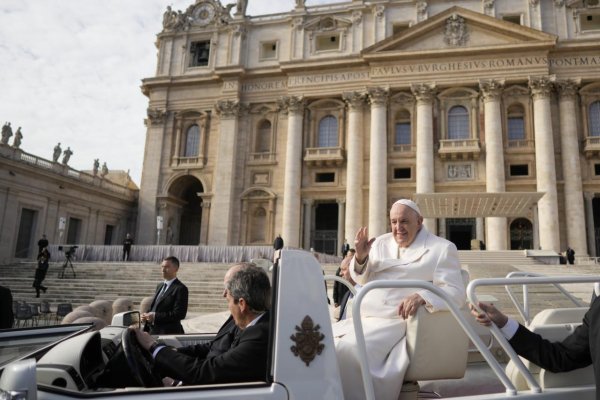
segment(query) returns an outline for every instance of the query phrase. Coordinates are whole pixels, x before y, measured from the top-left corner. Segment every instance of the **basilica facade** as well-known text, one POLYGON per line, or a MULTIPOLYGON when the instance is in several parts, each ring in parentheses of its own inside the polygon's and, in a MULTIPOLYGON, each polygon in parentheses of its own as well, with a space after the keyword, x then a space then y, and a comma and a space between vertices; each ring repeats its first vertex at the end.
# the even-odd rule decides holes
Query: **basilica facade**
POLYGON ((143 80, 142 91, 149 98, 145 155, 138 210, 138 243, 237 245, 269 244, 280 233, 286 245, 336 254, 346 238, 351 243, 358 228, 367 225, 371 237, 388 232, 388 208, 398 198, 411 198, 420 205, 428 229, 454 242, 462 250, 483 242, 488 250, 535 249, 562 251, 569 245, 579 255, 597 255, 600 214, 600 10, 599 0, 464 0, 460 1, 356 0, 328 5, 308 6, 301 0, 287 13, 259 16, 246 16, 246 1, 224 6, 218 0, 197 0, 184 11, 166 10, 157 40, 157 74, 143 80))

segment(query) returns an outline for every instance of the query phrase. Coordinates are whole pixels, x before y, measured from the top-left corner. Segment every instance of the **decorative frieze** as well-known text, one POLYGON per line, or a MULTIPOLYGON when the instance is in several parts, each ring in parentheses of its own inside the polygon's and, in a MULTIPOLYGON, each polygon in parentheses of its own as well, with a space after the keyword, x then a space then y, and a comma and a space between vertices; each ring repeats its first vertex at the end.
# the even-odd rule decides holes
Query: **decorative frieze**
POLYGON ((450 180, 474 180, 473 168, 473 164, 447 164, 447 178, 450 180))

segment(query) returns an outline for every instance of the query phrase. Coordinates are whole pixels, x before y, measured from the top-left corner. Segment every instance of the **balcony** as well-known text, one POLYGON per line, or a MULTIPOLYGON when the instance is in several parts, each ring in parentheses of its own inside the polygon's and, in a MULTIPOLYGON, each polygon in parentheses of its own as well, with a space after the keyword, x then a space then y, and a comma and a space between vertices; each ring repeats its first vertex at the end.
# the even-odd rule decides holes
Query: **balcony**
POLYGON ((203 168, 206 162, 206 158, 199 156, 195 156, 193 157, 173 157, 171 167, 175 169, 199 169, 203 168))
POLYGON ((583 148, 586 158, 597 157, 600 155, 600 136, 591 136, 584 139, 584 148, 583 148))
POLYGON ((445 140, 440 140, 438 152, 442 160, 478 160, 481 152, 480 144, 478 139, 449 139, 445 140))
POLYGON ((339 166, 343 165, 345 159, 344 154, 342 148, 338 147, 319 147, 317 148, 307 148, 305 153, 304 160, 308 166, 339 166))
POLYGON ((257 153, 250 153, 248 159, 248 164, 253 165, 269 165, 276 164, 277 162, 275 153, 265 152, 261 152, 257 153))
POLYGON ((506 150, 511 153, 529 153, 534 151, 534 140, 525 139, 511 140, 509 139, 507 142, 506 150))

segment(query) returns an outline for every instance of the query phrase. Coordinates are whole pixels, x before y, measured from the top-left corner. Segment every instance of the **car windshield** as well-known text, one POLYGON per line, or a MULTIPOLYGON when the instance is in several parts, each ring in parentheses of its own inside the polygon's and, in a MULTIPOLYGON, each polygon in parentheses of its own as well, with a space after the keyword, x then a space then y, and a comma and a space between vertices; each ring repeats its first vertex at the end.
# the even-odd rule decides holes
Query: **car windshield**
POLYGON ((73 325, 62 325, 47 327, 0 330, 0 369, 4 368, 5 365, 16 360, 30 357, 46 347, 50 347, 55 344, 69 337, 74 336, 91 328, 90 324, 77 324, 73 325))

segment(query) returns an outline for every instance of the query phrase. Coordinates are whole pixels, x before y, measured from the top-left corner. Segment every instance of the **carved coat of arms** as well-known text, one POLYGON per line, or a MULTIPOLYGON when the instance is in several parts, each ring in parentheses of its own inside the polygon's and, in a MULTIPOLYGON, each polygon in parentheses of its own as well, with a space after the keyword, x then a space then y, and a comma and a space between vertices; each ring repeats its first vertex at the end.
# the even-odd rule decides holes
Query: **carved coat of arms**
POLYGON ((303 320, 300 328, 297 324, 295 328, 297 332, 291 336, 291 340, 297 343, 293 346, 291 346, 291 350, 294 355, 298 357, 308 366, 316 356, 321 354, 325 346, 321 342, 325 336, 320 331, 320 325, 315 325, 311 317, 307 315, 303 320))
POLYGON ((469 35, 467 26, 465 20, 460 16, 455 14, 446 19, 446 25, 444 31, 444 39, 445 43, 451 46, 461 46, 466 44, 468 40, 469 35))

